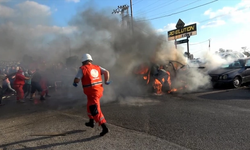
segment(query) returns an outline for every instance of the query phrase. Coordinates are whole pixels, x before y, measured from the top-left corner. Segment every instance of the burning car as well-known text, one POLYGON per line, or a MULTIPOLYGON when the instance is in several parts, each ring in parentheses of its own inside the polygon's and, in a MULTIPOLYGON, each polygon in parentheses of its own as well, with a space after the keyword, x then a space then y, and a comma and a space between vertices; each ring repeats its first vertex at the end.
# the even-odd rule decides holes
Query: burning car
POLYGON ((212 83, 214 88, 220 85, 224 84, 228 84, 236 88, 240 87, 243 84, 250 83, 250 57, 247 58, 239 59, 231 63, 224 64, 218 68, 209 72, 208 74, 210 75, 212 83))
MULTIPOLYGON (((178 87, 175 86, 174 87, 173 82, 175 82, 177 74, 183 72, 185 72, 187 68, 187 66, 177 61, 168 61, 168 63, 164 64, 158 64, 148 63, 144 63, 136 67, 134 72, 139 78, 144 80, 144 84, 147 85, 149 85, 150 88, 149 89, 156 94, 158 94, 160 95, 164 93, 171 93, 184 88, 182 87, 184 86, 178 87)), ((184 82, 185 81, 179 81, 177 82, 182 82, 184 83, 180 85, 185 85, 184 82)))

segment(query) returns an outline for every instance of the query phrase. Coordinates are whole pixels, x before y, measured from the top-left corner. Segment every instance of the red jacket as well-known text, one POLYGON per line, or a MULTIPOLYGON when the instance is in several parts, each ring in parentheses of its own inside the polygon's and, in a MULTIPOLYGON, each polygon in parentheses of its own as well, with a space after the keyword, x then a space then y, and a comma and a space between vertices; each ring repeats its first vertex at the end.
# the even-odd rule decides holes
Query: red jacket
POLYGON ((43 76, 40 81, 41 88, 44 90, 47 89, 47 81, 43 76))
POLYGON ((83 88, 83 90, 86 95, 90 95, 95 93, 98 94, 102 94, 103 90, 102 81, 101 70, 99 66, 91 64, 88 64, 80 67, 83 73, 83 76, 81 80, 83 88))
POLYGON ((22 70, 18 70, 18 73, 17 71, 16 76, 14 81, 14 85, 24 85, 25 83, 25 77, 26 76, 22 75, 22 70))

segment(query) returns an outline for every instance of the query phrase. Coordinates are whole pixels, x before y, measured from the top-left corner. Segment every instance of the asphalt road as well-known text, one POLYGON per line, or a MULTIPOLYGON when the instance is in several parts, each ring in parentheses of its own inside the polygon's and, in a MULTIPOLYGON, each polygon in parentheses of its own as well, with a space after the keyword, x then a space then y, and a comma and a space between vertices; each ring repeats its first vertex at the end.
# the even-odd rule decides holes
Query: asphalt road
POLYGON ((13 98, 5 99, 6 105, 0 108, 0 149, 8 150, 9 149, 57 149, 64 150, 73 149, 117 149, 121 150, 134 149, 152 149, 177 150, 181 149, 206 150, 248 150, 250 147, 249 139, 250 135, 249 129, 250 123, 250 88, 245 87, 240 89, 221 89, 185 94, 180 94, 176 93, 167 95, 158 96, 154 95, 126 97, 120 98, 116 101, 102 104, 102 109, 111 131, 103 137, 98 137, 102 129, 98 126, 92 129, 84 126, 84 122, 88 121, 86 113, 85 101, 77 98, 73 101, 61 103, 61 100, 66 98, 63 95, 54 93, 45 103, 34 104, 34 102, 28 102, 24 104, 16 104, 13 98))

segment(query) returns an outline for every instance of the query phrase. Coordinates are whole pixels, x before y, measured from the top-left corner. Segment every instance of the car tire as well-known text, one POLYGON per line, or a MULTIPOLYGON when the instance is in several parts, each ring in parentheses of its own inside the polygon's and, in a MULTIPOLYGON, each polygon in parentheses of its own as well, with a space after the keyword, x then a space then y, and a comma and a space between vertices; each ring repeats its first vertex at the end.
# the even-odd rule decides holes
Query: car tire
POLYGON ((212 82, 212 86, 215 90, 216 89, 219 87, 218 84, 219 83, 212 82))
POLYGON ((233 82, 234 83, 232 83, 234 88, 239 88, 240 87, 242 82, 240 77, 236 76, 235 78, 234 76, 233 82))

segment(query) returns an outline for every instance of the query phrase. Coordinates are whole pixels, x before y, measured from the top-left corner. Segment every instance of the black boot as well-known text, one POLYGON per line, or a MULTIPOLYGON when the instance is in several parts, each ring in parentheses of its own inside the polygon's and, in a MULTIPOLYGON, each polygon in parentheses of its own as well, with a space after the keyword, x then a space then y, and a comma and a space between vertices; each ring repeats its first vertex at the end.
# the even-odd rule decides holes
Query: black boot
POLYGON ((105 134, 109 132, 109 130, 104 122, 103 124, 101 124, 103 130, 102 131, 100 134, 100 136, 104 136, 105 134))
POLYGON ((88 128, 89 127, 93 128, 94 126, 94 120, 92 119, 90 119, 88 123, 87 121, 85 124, 88 128))
POLYGON ((40 100, 43 101, 46 99, 42 96, 40 96, 40 100))

